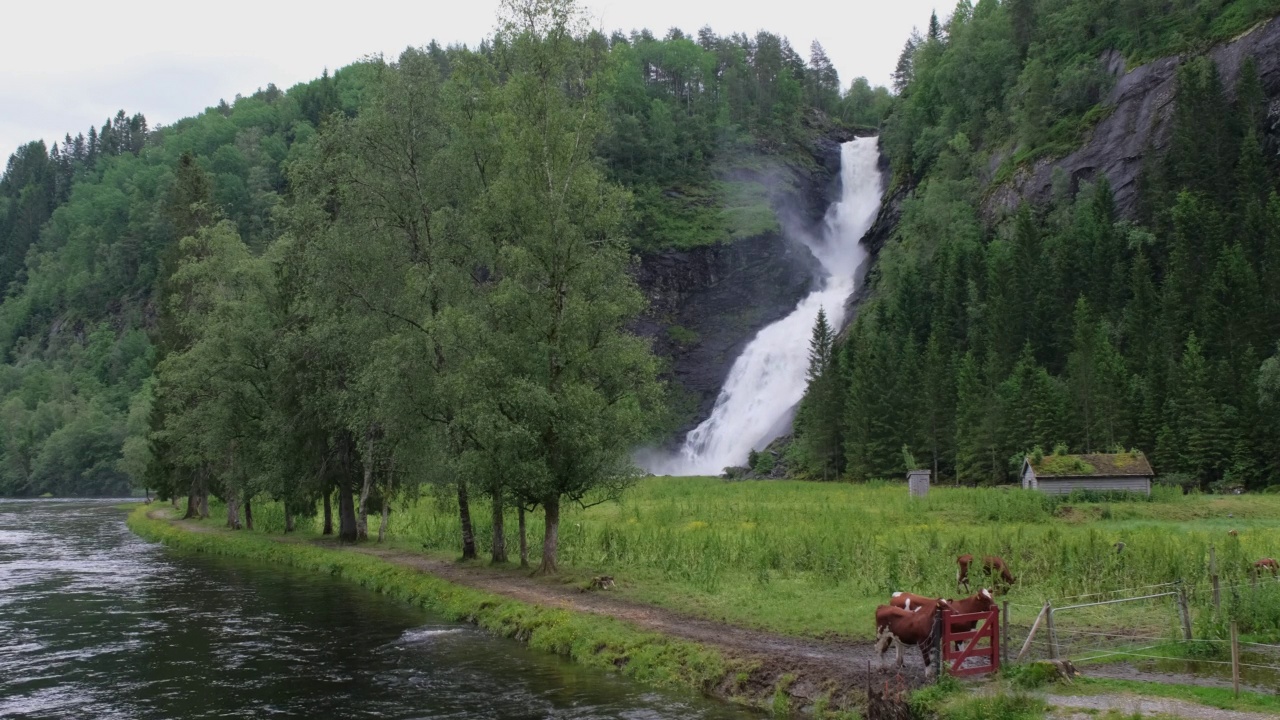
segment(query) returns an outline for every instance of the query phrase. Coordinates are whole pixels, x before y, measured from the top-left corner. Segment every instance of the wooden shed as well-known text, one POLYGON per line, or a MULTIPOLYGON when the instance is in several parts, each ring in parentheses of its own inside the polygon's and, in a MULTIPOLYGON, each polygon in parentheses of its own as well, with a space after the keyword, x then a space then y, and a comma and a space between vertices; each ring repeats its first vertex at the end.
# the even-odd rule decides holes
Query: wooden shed
POLYGON ((1104 492, 1129 492, 1150 494, 1154 474, 1148 461, 1140 451, 1135 453, 1027 456, 1024 462, 1021 475, 1022 488, 1035 489, 1048 494, 1068 494, 1076 490, 1104 492))
POLYGON ((932 471, 928 469, 918 469, 908 471, 908 476, 909 492, 911 496, 919 497, 923 497, 927 495, 931 481, 932 471))

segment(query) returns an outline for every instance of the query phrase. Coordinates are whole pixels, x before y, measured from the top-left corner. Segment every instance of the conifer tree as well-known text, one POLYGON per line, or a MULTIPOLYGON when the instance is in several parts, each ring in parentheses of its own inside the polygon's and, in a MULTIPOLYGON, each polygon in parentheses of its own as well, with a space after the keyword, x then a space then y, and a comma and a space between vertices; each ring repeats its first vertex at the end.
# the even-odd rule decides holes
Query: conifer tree
POLYGON ((825 480, 838 476, 841 462, 841 400, 842 390, 834 350, 834 334, 828 322, 824 309, 820 308, 814 326, 810 342, 809 363, 807 371, 808 389, 796 416, 797 438, 810 469, 825 480))

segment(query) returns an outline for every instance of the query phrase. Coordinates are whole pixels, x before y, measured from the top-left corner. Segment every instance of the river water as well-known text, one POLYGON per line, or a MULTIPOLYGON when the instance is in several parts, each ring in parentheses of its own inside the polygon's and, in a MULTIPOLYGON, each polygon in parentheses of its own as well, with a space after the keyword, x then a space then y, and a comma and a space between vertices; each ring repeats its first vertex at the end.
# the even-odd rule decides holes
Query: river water
POLYGON ((326 716, 394 718, 692 718, 721 719, 751 717, 745 711, 689 694, 654 691, 613 674, 588 669, 464 625, 449 622, 344 581, 248 561, 188 554, 141 541, 124 526, 125 513, 109 501, 0 501, 0 718, 314 718, 326 716))

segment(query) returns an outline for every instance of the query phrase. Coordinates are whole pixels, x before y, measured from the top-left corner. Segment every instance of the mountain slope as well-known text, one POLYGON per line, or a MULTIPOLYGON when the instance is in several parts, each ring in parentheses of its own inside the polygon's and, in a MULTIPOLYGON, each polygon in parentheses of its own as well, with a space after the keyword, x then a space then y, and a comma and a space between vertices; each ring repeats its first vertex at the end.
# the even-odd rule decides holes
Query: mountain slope
POLYGON ((908 464, 932 466, 944 481, 1007 482, 1025 452, 1135 447, 1149 454, 1157 471, 1184 485, 1262 487, 1280 480, 1280 468, 1269 449, 1279 437, 1280 359, 1273 359, 1280 335, 1280 201, 1276 197, 1274 21, 1231 39, 1275 14, 1275 3, 1232 2, 1162 7, 1162 21, 1148 25, 1133 22, 1151 2, 1111 4, 1018 2, 961 4, 954 16, 904 50, 899 99, 885 125, 884 140, 899 182, 871 239, 883 245, 862 308, 824 382, 811 389, 798 420, 792 459, 809 473, 875 477, 900 475, 908 464), (1136 68, 1109 87, 1124 57, 1136 68), (1186 53, 1141 65, 1140 61, 1178 50, 1186 53))

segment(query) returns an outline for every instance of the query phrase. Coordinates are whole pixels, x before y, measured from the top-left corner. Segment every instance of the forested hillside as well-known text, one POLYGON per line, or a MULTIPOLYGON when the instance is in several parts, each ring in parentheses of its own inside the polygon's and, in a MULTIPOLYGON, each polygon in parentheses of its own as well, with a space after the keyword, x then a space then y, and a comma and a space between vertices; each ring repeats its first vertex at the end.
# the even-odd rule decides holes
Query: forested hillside
MULTIPOLYGON (((418 431, 451 448, 446 484, 483 471, 451 465, 467 457, 464 433, 387 383, 406 369, 391 360, 400 352, 443 358, 453 350, 409 341, 432 323, 463 323, 448 311, 468 282, 480 289, 517 274, 525 259, 506 256, 532 208, 513 183, 523 160, 510 155, 525 130, 513 126, 527 74, 550 73, 580 114, 563 129, 595 200, 608 208, 582 236, 621 248, 609 263, 625 263, 626 252, 730 241, 778 227, 764 186, 749 172, 772 157, 813 163, 806 146, 823 127, 878 125, 890 103, 889 92, 860 80, 843 87, 820 46, 811 46, 807 62, 785 39, 772 34, 719 36, 707 27, 690 37, 674 29, 659 39, 647 31, 608 35, 562 28, 561 68, 544 69, 541 45, 520 46, 514 29, 469 48, 430 45, 392 60, 368 59, 283 92, 272 86, 163 128, 149 127, 142 115, 117 118, 52 147, 31 142, 12 157, 0 185, 0 275, 5 297, 0 309, 0 494, 107 494, 148 484, 186 495, 195 477, 198 491, 294 493, 298 502, 317 501, 323 489, 376 467, 362 458, 377 443, 376 480, 401 487, 426 479, 395 458, 424 449, 395 444, 418 431), (391 238, 386 223, 401 226, 407 237, 391 238), (421 276, 395 274, 427 264, 421 276), (357 347, 380 351, 351 359, 357 347), (415 198, 400 196, 412 180, 415 198)), ((593 301, 606 327, 640 308, 624 281, 615 305, 593 301)), ((662 423, 648 414, 645 433, 662 423)))
POLYGON ((898 64, 896 101, 881 135, 899 192, 906 192, 899 224, 878 258, 869 301, 833 354, 828 333, 815 331, 814 379, 801 409, 792 456, 809 474, 860 478, 900 476, 910 461, 935 468, 943 482, 997 483, 1014 479, 1024 453, 1140 448, 1160 473, 1187 486, 1257 488, 1280 482, 1280 347, 1280 218, 1276 125, 1253 58, 1227 81, 1203 51, 1280 12, 1276 2, 1171 2, 1147 0, 1066 3, 1008 0, 961 4, 945 23, 933 18, 926 34, 910 38, 898 64), (983 215, 984 198, 1028 161, 1064 154, 1088 139, 1091 126, 1112 110, 1102 102, 1122 65, 1104 63, 1119 51, 1130 66, 1182 51, 1168 145, 1145 153, 1137 204, 1119 214, 1105 176, 1077 186, 1064 175, 1048 205, 1025 204, 1005 218, 983 215))

